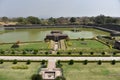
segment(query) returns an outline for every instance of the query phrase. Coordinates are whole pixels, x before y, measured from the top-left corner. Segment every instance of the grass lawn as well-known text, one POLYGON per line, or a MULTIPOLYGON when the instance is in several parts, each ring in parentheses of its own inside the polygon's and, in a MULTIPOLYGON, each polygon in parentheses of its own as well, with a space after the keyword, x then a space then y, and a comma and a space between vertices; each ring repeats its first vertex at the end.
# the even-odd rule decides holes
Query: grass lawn
POLYGON ((26 66, 28 66, 28 69, 13 69, 10 67, 17 65, 26 65, 26 63, 24 62, 19 62, 16 64, 12 64, 12 62, 5 62, 2 64, 0 64, 0 80, 31 80, 31 76, 34 74, 36 74, 40 66, 40 63, 38 62, 31 62, 31 64, 26 66))
POLYGON ((98 63, 89 63, 86 65, 81 64, 83 63, 76 63, 73 65, 69 65, 66 63, 62 63, 63 65, 64 75, 66 78, 66 80, 120 80, 120 63, 116 64, 117 65, 112 65, 109 63, 104 63, 101 65, 96 64, 98 63))
POLYGON ((92 50, 97 49, 109 49, 109 47, 95 40, 83 40, 85 41, 79 40, 71 40, 67 42, 66 41, 68 49, 87 49, 85 50, 94 49, 92 50))
MULTIPOLYGON (((41 42, 37 42, 39 43, 24 43, 20 44, 19 50, 20 49, 48 49, 48 47, 49 43, 41 42)), ((0 45, 0 49, 4 49, 2 50, 7 49, 11 49, 11 46, 14 44, 3 44, 5 45, 0 45)))

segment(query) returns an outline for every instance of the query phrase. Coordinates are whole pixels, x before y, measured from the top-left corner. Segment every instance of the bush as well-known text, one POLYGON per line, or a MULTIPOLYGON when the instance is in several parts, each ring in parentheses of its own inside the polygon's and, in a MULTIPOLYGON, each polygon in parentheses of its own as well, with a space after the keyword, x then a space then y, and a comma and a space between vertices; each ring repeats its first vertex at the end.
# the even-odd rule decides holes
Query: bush
POLYGON ((31 61, 29 60, 28 59, 26 63, 27 65, 31 64, 31 61))
POLYGON ((23 54, 26 54, 26 51, 23 51, 23 54))
POLYGON ((116 54, 116 52, 113 52, 114 57, 116 54))
POLYGON ((100 53, 103 55, 105 55, 105 52, 100 53))
POLYGON ((37 54, 38 52, 38 50, 34 50, 33 54, 37 54))
POLYGON ((61 52, 57 52, 57 55, 61 54, 59 53, 61 52))
POLYGON ((19 45, 15 43, 15 44, 12 45, 11 48, 19 48, 19 45))
POLYGON ((68 55, 71 55, 71 52, 68 52, 68 55))
POLYGON ((48 52, 45 52, 46 55, 48 55, 48 52))
POLYGON ((44 65, 45 65, 46 61, 44 60, 42 60, 41 64, 44 65))
POLYGON ((91 55, 95 54, 93 53, 95 52, 90 52, 91 55))
POLYGON ((79 52, 80 55, 84 54, 82 53, 84 52, 79 52))
POLYGON ((73 65, 74 64, 74 60, 70 60, 69 63, 69 65, 73 65))
POLYGON ((35 75, 32 75, 31 79, 34 80, 43 80, 42 76, 38 74, 33 74, 35 75))
POLYGON ((15 54, 15 51, 12 51, 11 54, 15 54))
POLYGON ((28 69, 28 66, 24 65, 18 65, 16 66, 12 66, 12 69, 28 69))
POLYGON ((5 53, 5 51, 1 51, 0 53, 3 54, 5 53))
POLYGON ((0 60, 0 64, 3 64, 4 61, 2 60, 0 60))
POLYGON ((84 41, 86 39, 82 38, 81 37, 81 41, 84 41))
POLYGON ((56 62, 56 66, 60 68, 62 67, 61 61, 59 60, 56 62))
POLYGON ((102 63, 102 61, 100 59, 98 62, 98 65, 101 65, 102 63))
POLYGON ((15 59, 14 61, 13 59, 13 64, 17 64, 18 61, 15 59))
POLYGON ((86 65, 87 65, 88 61, 89 60, 84 60, 83 64, 86 65))
POLYGON ((112 60, 111 64, 114 65, 116 64, 116 61, 114 60, 112 60))
POLYGON ((65 77, 61 76, 59 76, 54 79, 56 80, 66 80, 65 77))

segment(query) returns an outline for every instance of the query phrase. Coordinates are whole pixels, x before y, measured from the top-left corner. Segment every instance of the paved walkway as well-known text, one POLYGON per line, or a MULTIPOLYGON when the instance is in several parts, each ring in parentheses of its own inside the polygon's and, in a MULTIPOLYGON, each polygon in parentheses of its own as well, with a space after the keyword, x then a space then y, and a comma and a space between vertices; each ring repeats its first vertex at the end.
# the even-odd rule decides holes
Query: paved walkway
POLYGON ((103 60, 104 62, 104 60, 108 61, 113 60, 119 60, 120 62, 120 57, 37 57, 33 56, 29 57, 23 56, 0 56, 0 59, 7 60, 15 60, 13 59, 22 60, 50 60, 54 61, 61 60, 72 60, 70 59, 77 60, 103 60))

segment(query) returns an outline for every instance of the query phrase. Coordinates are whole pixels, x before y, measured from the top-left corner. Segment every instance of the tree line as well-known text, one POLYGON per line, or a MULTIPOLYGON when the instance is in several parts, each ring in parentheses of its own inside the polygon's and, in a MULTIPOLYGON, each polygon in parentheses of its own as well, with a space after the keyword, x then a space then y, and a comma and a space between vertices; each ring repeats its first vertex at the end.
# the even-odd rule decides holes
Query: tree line
POLYGON ((76 25, 83 24, 85 25, 90 24, 103 24, 101 25, 108 24, 118 24, 116 25, 120 24, 120 18, 118 17, 113 17, 101 15, 99 15, 95 17, 63 17, 55 18, 51 17, 47 19, 41 19, 38 17, 33 16, 23 17, 9 18, 5 16, 4 17, 0 17, 0 22, 5 22, 6 23, 13 22, 17 22, 17 25, 24 25, 33 24, 48 25, 65 25, 72 24, 76 25))

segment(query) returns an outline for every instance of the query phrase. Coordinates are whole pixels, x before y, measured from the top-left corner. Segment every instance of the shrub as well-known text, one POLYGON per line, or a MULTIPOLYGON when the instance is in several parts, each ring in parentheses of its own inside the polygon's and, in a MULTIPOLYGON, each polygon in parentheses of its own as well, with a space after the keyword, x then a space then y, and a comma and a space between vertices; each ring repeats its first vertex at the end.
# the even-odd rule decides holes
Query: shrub
POLYGON ((1 54, 4 54, 5 52, 6 51, 1 51, 1 54))
POLYGON ((38 74, 34 74, 33 76, 32 74, 31 80, 43 80, 42 76, 38 74))
POLYGON ((69 65, 73 65, 74 64, 74 60, 70 60, 69 63, 69 65))
POLYGON ((116 54, 116 52, 113 52, 114 57, 116 54))
POLYGON ((26 54, 26 51, 24 49, 23 54, 26 54))
POLYGON ((57 55, 61 54, 59 53, 61 52, 57 52, 57 55))
POLYGON ((29 60, 28 59, 26 63, 27 65, 31 64, 31 61, 29 60))
POLYGON ((105 52, 100 53, 103 55, 105 55, 105 52))
POLYGON ((61 61, 59 59, 56 64, 57 67, 61 68, 62 66, 61 61))
POLYGON ((100 59, 98 62, 98 65, 101 65, 102 63, 102 61, 100 59))
POLYGON ((33 54, 37 54, 38 52, 38 50, 34 50, 33 54))
POLYGON ((116 61, 114 60, 112 60, 111 64, 114 65, 116 64, 116 61))
POLYGON ((80 55, 84 54, 82 53, 84 52, 79 52, 80 55))
POLYGON ((84 41, 86 39, 82 38, 81 37, 81 41, 84 41))
POLYGON ((15 43, 15 44, 12 45, 11 48, 19 48, 19 45, 15 43))
POLYGON ((71 52, 68 52, 68 55, 71 55, 71 52))
POLYGON ((18 61, 15 59, 14 61, 13 59, 13 64, 17 64, 18 61))
POLYGON ((66 80, 65 77, 61 76, 59 76, 54 79, 56 80, 66 80))
POLYGON ((45 52, 46 55, 48 55, 48 52, 45 52))
POLYGON ((17 66, 12 66, 12 69, 28 69, 28 66, 24 65, 15 65, 17 66))
POLYGON ((87 65, 88 61, 89 60, 84 60, 83 64, 86 65, 87 65))
POLYGON ((90 52, 91 55, 95 54, 93 53, 95 52, 90 52))
POLYGON ((44 60, 42 60, 41 64, 44 65, 45 65, 46 61, 44 60))
POLYGON ((3 64, 4 61, 2 60, 0 60, 0 64, 3 64))
POLYGON ((15 51, 12 51, 11 54, 15 54, 15 51))

